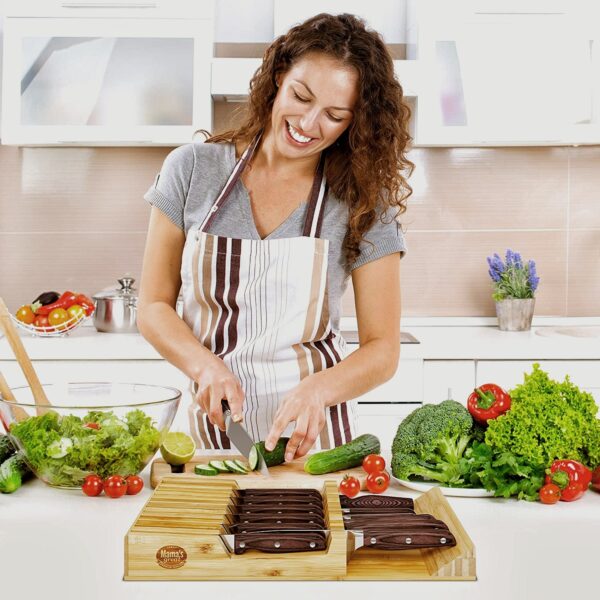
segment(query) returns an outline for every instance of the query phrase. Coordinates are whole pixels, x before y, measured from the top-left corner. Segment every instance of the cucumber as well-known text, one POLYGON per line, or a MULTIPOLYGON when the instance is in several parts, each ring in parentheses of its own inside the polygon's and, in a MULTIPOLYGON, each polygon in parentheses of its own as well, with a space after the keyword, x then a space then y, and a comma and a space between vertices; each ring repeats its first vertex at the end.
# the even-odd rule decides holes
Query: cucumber
POLYGON ((250 471, 249 466, 248 464, 241 461, 237 459, 234 459, 233 461, 238 467, 242 469, 246 472, 248 472, 250 471))
POLYGON ((208 465, 220 473, 229 473, 230 471, 225 465, 223 461, 219 461, 215 460, 213 461, 209 461, 208 465))
POLYGON ((274 449, 270 452, 266 451, 264 441, 257 442, 250 450, 249 459, 249 465, 251 470, 256 470, 259 466, 259 455, 262 456, 267 467, 272 467, 285 463, 285 448, 290 438, 284 437, 279 439, 274 449))
POLYGON ((380 454, 380 443, 378 438, 371 434, 363 434, 350 442, 332 449, 319 452, 312 455, 305 461, 304 470, 308 473, 314 475, 318 475, 356 467, 361 465, 363 460, 368 454, 380 454))
POLYGON ((24 458, 24 454, 20 451, 7 458, 0 466, 0 492, 5 493, 11 493, 20 488, 22 483, 32 474, 24 458))
POLYGON ((194 469, 194 472, 198 475, 211 476, 215 476, 220 472, 208 464, 197 464, 194 469))
POLYGON ((234 460, 224 460, 223 462, 225 466, 229 469, 230 472, 238 474, 243 474, 243 475, 247 474, 248 471, 244 468, 238 466, 234 460))

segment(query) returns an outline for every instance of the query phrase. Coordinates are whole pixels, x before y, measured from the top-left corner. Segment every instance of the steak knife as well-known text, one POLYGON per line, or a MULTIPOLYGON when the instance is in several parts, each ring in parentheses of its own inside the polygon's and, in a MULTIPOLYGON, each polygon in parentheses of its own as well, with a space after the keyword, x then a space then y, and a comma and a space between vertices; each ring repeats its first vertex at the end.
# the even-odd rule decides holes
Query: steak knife
POLYGON ((313 531, 301 530, 280 530, 278 531, 268 531, 234 534, 221 534, 220 536, 229 550, 235 554, 241 554, 250 549, 271 553, 281 553, 325 550, 327 546, 328 530, 313 531))
POLYGON ((389 550, 406 550, 416 548, 450 547, 456 545, 456 541, 452 533, 448 530, 425 527, 408 527, 400 529, 389 527, 378 529, 369 527, 362 529, 353 529, 348 531, 355 550, 362 547, 389 550))

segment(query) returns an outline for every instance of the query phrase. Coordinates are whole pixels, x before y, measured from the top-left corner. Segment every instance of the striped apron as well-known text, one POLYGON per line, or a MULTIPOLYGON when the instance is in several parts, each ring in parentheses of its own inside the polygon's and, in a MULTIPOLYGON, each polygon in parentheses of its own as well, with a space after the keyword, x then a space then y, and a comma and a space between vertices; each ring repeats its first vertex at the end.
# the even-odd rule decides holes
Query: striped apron
MULTIPOLYGON (((270 429, 280 402, 304 377, 335 365, 346 356, 346 344, 339 331, 332 328, 329 317, 327 288, 328 240, 320 238, 326 195, 322 161, 317 170, 311 191, 302 237, 267 240, 229 238, 206 233, 217 211, 222 208, 251 158, 259 142, 257 137, 243 154, 203 222, 188 231, 182 257, 183 317, 199 341, 221 359, 238 379, 245 394, 243 414, 244 425, 255 441, 264 440, 270 429)), ((328 448, 348 442, 356 435, 356 400, 326 408, 326 423, 315 444, 315 448, 328 448)), ((211 423, 201 408, 194 401, 189 408, 190 429, 198 446, 207 449, 229 449, 228 437, 211 423)), ((294 427, 292 422, 283 435, 290 435, 294 427)), ((192 381, 192 392, 197 391, 197 384, 192 381)))

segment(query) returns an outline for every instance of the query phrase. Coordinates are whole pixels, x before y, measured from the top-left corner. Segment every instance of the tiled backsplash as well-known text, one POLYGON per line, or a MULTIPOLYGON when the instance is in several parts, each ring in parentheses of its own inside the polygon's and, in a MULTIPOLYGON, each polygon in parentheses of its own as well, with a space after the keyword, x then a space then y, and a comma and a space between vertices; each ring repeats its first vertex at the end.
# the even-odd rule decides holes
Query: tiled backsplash
MULTIPOLYGON (((509 247, 536 261, 541 279, 535 315, 600 316, 600 146, 588 147, 413 149, 410 158, 417 164, 412 180, 414 191, 403 219, 409 251, 401 263, 403 315, 411 316, 490 316, 495 313, 485 258, 494 252, 501 254, 509 247)), ((0 145, 0 293, 12 310, 45 290, 73 288, 90 294, 116 285, 116 279, 127 273, 139 278, 150 208, 143 199, 170 148, 21 148, 0 145)), ((345 315, 354 315, 351 286, 343 301, 345 315)))

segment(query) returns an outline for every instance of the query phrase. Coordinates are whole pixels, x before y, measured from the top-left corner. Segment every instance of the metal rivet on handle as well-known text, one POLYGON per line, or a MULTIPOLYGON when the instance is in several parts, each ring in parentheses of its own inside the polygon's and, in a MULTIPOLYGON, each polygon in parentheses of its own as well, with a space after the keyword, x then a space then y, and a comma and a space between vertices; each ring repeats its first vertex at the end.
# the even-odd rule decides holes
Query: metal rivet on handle
POLYGON ((274 543, 274 547, 276 548, 280 548, 281 545, 279 541, 277 541, 274 543))
POLYGON ((279 520, 275 522, 278 524, 281 524, 282 522, 283 521, 279 520))
POLYGON ((407 537, 405 541, 406 544, 410 544, 412 543, 412 539, 409 537, 407 537))
POLYGON ((376 544, 377 541, 375 537, 373 537, 370 539, 370 543, 372 544, 376 544))
POLYGON ((315 548, 316 546, 315 542, 310 542, 309 546, 311 547, 309 548, 315 548))
POLYGON ((442 544, 445 544, 447 541, 445 537, 443 537, 440 539, 440 543, 442 544))
POLYGON ((246 544, 245 546, 245 542, 240 542, 239 545, 240 548, 245 548, 246 544))

